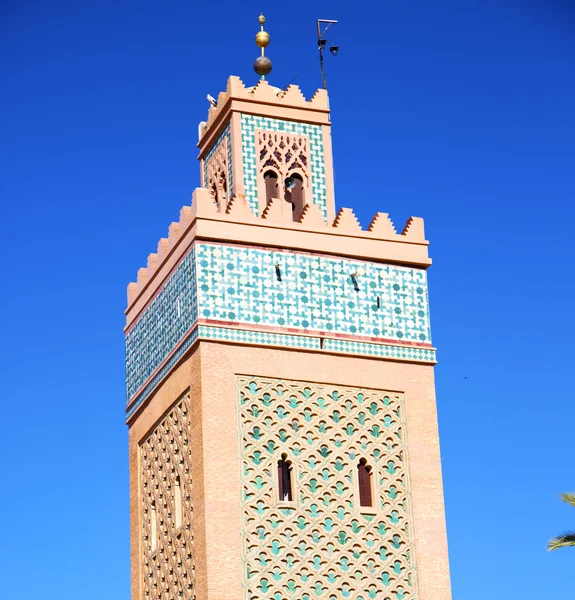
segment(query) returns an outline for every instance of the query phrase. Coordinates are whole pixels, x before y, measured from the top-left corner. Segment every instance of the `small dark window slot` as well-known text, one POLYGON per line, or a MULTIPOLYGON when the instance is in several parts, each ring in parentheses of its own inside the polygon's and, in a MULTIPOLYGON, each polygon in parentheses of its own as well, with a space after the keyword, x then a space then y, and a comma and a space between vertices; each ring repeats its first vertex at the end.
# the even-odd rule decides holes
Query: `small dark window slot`
POLYGON ((354 288, 356 292, 359 292, 358 278, 357 274, 353 273, 352 275, 351 273, 351 278, 354 288))
POLYGON ((281 282, 282 281, 282 277, 280 265, 276 263, 275 268, 276 276, 277 280, 281 282))
POLYGON ((360 502, 360 507, 373 507, 371 479, 371 469, 363 458, 358 465, 358 478, 360 502))
POLYGON ((281 459, 278 463, 278 475, 279 497, 279 501, 293 502, 292 483, 292 470, 291 463, 287 459, 286 455, 282 455, 281 459))

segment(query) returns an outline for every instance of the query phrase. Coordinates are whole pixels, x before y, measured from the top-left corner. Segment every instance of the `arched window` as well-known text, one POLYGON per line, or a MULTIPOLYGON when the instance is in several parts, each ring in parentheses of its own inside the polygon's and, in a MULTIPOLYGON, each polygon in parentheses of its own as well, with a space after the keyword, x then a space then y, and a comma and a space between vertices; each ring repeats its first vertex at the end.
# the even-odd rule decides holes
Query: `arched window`
POLYGON ((150 510, 150 535, 151 549, 153 553, 156 550, 157 546, 157 516, 155 502, 152 502, 150 510))
POLYGON ((217 203, 221 210, 225 210, 227 203, 227 183, 225 175, 222 173, 219 174, 217 189, 217 203))
POLYGON ((358 465, 358 479, 359 491, 360 507, 373 507, 371 476, 371 469, 367 464, 366 459, 361 459, 358 465))
POLYGON ((264 173, 264 177, 266 196, 266 204, 273 198, 278 198, 278 176, 273 170, 269 170, 264 173))
POLYGON ((295 186, 290 189, 286 189, 285 196, 285 200, 292 204, 293 220, 297 222, 301 217, 304 207, 304 198, 303 179, 298 173, 293 173, 289 176, 295 181, 295 186))
POLYGON ((292 469, 291 462, 287 460, 287 455, 283 454, 280 461, 278 461, 278 480, 279 500, 289 502, 293 501, 292 482, 292 469))
POLYGON ((182 525, 182 492, 180 476, 178 475, 175 482, 174 496, 175 510, 175 527, 178 528, 182 525))

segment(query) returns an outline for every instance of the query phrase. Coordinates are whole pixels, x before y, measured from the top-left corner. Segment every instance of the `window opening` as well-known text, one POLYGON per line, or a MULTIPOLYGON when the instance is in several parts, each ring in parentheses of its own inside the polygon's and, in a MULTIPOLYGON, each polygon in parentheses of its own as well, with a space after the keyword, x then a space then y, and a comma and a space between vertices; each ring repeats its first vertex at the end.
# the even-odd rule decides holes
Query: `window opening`
POLYGON ((367 464, 366 459, 361 459, 358 465, 358 478, 360 502, 360 507, 373 507, 371 479, 371 469, 367 464))
POLYGON ((293 501, 292 486, 292 469, 291 462, 287 460, 287 456, 284 454, 278 464, 278 475, 279 497, 280 501, 285 501, 289 502, 293 501))
POLYGON ((294 173, 289 176, 293 181, 294 186, 290 188, 286 188, 284 197, 286 201, 292 204, 292 212, 293 220, 297 222, 301 218, 304 207, 304 197, 303 178, 298 173, 294 173))
POLYGON ((266 196, 266 204, 273 198, 278 198, 278 175, 273 171, 269 170, 264 173, 264 177, 266 196))
POLYGON ((157 516, 155 502, 152 502, 150 510, 150 526, 151 548, 152 552, 156 551, 157 545, 157 516))
POLYGON ((182 524, 182 493, 180 476, 178 475, 175 482, 174 498, 175 506, 175 525, 178 529, 182 524))

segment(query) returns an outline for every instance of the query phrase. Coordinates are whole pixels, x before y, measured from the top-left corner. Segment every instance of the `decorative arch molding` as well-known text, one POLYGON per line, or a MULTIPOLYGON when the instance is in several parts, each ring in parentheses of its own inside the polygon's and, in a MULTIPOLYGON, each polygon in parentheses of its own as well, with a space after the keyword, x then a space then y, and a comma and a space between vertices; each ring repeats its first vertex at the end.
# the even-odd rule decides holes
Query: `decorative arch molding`
POLYGON ((310 156, 310 142, 308 136, 302 134, 278 131, 264 130, 255 130, 256 143, 259 210, 261 214, 271 198, 269 198, 270 188, 266 181, 265 175, 271 171, 278 174, 278 192, 280 199, 291 203, 295 222, 300 218, 306 203, 312 199, 312 180, 310 156), (297 180, 297 201, 294 201, 294 191, 286 190, 283 184, 286 178, 295 175, 297 180))

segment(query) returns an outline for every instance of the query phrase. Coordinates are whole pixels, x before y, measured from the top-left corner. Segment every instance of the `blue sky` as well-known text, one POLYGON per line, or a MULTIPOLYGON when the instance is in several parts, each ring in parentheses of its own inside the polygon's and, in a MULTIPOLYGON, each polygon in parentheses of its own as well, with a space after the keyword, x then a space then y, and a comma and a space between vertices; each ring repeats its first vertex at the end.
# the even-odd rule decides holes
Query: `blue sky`
MULTIPOLYGON (((270 83, 282 87, 315 58, 315 18, 340 19, 332 31, 341 55, 325 60, 332 110, 337 206, 353 206, 365 228, 376 210, 388 212, 400 228, 410 215, 424 216, 434 264, 429 273, 434 343, 438 347, 437 390, 453 590, 455 600, 573 598, 573 550, 545 553, 546 539, 575 523, 575 511, 559 502, 558 493, 575 489, 573 469, 573 400, 575 156, 575 9, 567 0, 429 1, 352 3, 222 1, 213 14, 214 2, 94 2, 6 0, 0 6, 3 92, 0 190, 3 293, 1 297, 2 452, 2 597, 21 600, 112 600, 129 598, 127 429, 124 424, 123 314, 126 287, 200 182, 196 160, 197 122, 206 118, 206 92, 216 96, 232 73, 253 84, 257 15, 264 9, 272 39, 268 54, 275 61, 270 83)), ((296 80, 309 97, 321 83, 316 63, 296 80)))

